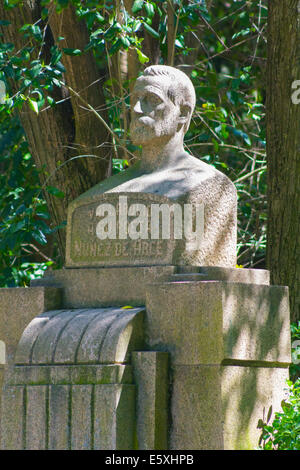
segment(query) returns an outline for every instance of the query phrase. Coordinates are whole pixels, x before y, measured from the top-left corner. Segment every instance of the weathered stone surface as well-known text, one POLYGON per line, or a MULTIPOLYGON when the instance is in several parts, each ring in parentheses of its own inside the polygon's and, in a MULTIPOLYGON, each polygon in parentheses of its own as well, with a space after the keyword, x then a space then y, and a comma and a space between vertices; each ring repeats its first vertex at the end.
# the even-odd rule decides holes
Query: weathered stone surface
MULTIPOLYGON (((120 314, 120 310, 116 308, 109 308, 105 310, 105 314, 101 316, 94 321, 91 322, 85 330, 77 350, 77 358, 78 362, 82 363, 95 362, 100 362, 99 359, 100 352, 106 335, 109 329, 113 322, 115 322, 120 314)), ((124 309, 122 313, 125 313, 124 309)))
POLYGON ((0 339, 6 343, 7 361, 9 364, 13 362, 16 347, 25 328, 34 317, 48 310, 60 307, 61 297, 61 293, 60 289, 49 287, 32 287, 28 288, 0 288, 0 339))
POLYGON ((96 450, 133 450, 135 447, 134 441, 135 431, 135 385, 96 385, 94 392, 94 403, 93 448, 96 450))
POLYGON ((266 417, 271 406, 273 420, 275 411, 280 411, 280 402, 284 397, 285 380, 288 376, 288 368, 258 367, 244 366, 246 367, 207 365, 190 366, 184 365, 175 365, 173 372, 171 410, 172 427, 170 439, 170 449, 195 450, 236 450, 255 449, 258 445, 261 430, 257 428, 259 420, 266 417))
POLYGON ((147 348, 157 351, 141 351, 133 355, 136 390, 132 382, 132 368, 118 362, 130 360, 125 351, 135 351, 142 340, 144 308, 128 309, 113 308, 81 309, 46 312, 30 325, 17 354, 27 366, 16 365, 7 377, 6 388, 11 391, 6 400, 14 410, 11 423, 18 423, 16 437, 9 429, 8 416, 4 417, 3 424, 8 429, 3 448, 63 448, 132 449, 136 447, 133 428, 137 419, 137 436, 140 448, 205 449, 234 449, 255 448, 260 432, 257 428, 258 420, 268 413, 270 406, 277 410, 282 399, 290 358, 287 289, 273 286, 202 280, 198 282, 166 282, 148 287, 145 329, 147 334, 147 348), (165 445, 166 399, 167 384, 165 358, 168 352, 170 356, 172 372, 170 384, 171 412, 169 444, 165 445), (33 363, 37 359, 33 351, 41 336, 50 331, 53 345, 45 348, 48 352, 41 362, 33 363), (116 364, 92 365, 89 361, 110 361, 113 357, 116 364), (51 358, 52 365, 41 365, 47 356, 51 358), (137 417, 134 418, 135 394, 137 398, 137 417), (47 328, 47 323, 55 322, 56 327, 47 328), (31 428, 37 419, 37 425, 33 432, 31 428), (130 335, 137 338, 131 344, 130 335), (69 366, 60 362, 70 360, 69 366), (25 415, 26 429, 22 425, 25 415), (66 420, 71 427, 64 427, 66 420))
POLYGON ((223 324, 224 358, 230 358, 240 360, 264 361, 276 363, 283 363, 290 364, 291 358, 290 323, 288 293, 288 288, 280 286, 269 286, 245 285, 224 283, 222 291, 223 303, 223 324))
POLYGON ((26 386, 26 405, 24 406, 26 415, 26 431, 30 429, 30 432, 25 432, 25 449, 30 450, 43 450, 47 448, 47 409, 46 407, 48 399, 48 386, 26 386))
POLYGON ((144 308, 130 308, 126 309, 118 308, 103 308, 101 309, 77 309, 46 312, 33 320, 25 330, 20 340, 16 354, 16 364, 55 364, 104 363, 108 364, 128 362, 132 350, 143 347, 143 322, 144 308))
MULTIPOLYGON (((143 75, 137 79, 132 95, 131 137, 143 149, 141 162, 93 187, 70 204, 68 214, 66 263, 68 267, 151 265, 166 265, 171 264, 221 266, 234 267, 236 263, 236 209, 237 201, 236 190, 232 182, 223 174, 213 167, 186 153, 183 146, 184 135, 187 131, 195 104, 195 93, 192 83, 184 73, 174 68, 165 66, 152 66, 144 71, 143 75), (198 242, 196 247, 191 245, 187 232, 175 235, 175 227, 170 237, 154 236, 152 231, 154 214, 151 210, 155 204, 160 205, 173 206, 174 211, 180 214, 180 221, 188 206, 203 207, 204 215, 194 218, 198 242), (109 215, 117 215, 117 229, 110 221, 104 231, 104 224, 109 215), (120 214, 125 215, 120 224, 120 214), (202 219, 204 230, 202 234, 202 219), (151 212, 151 223, 149 218, 151 212)), ((162 222, 157 221, 157 229, 162 228, 162 222)))
MULTIPOLYGON (((68 310, 64 311, 59 311, 56 315, 51 318, 47 318, 47 322, 37 336, 32 347, 31 357, 28 362, 34 364, 50 364, 54 362, 56 348, 61 335, 67 326, 73 319, 73 322, 81 312, 81 310, 68 310)), ((15 359, 18 361, 19 354, 22 350, 23 337, 18 348, 18 354, 15 359)), ((71 356, 68 362, 75 362, 74 356, 71 356)), ((70 337, 70 341, 72 341, 72 337, 70 337)), ((72 349, 74 351, 74 344, 72 349)))
POLYGON ((180 283, 166 283, 158 285, 149 286, 146 299, 146 339, 149 349, 170 352, 172 363, 177 364, 213 364, 220 363, 223 358, 222 319, 222 311, 221 282, 211 282, 189 283, 184 282, 180 283))
POLYGON ((24 448, 24 430, 25 426, 24 419, 24 386, 16 386, 4 385, 1 398, 1 418, 0 422, 1 426, 0 431, 0 449, 13 450, 20 450, 24 448))
POLYGON ((141 351, 133 353, 133 363, 135 382, 137 385, 137 437, 139 450, 155 450, 168 449, 168 400, 169 390, 168 363, 169 357, 168 353, 152 351, 141 351))
POLYGON ((163 280, 167 280, 174 271, 174 266, 152 266, 150 267, 123 267, 76 269, 66 269, 51 271, 45 274, 44 278, 32 281, 32 285, 54 286, 62 288, 62 308, 89 308, 115 306, 140 306, 145 304, 146 290, 147 284, 163 280))
POLYGON ((85 331, 93 321, 93 320, 103 316, 104 312, 103 309, 83 310, 78 309, 75 316, 72 310, 72 320, 67 323, 63 329, 59 328, 59 337, 56 343, 55 350, 53 357, 53 363, 67 364, 70 363, 72 364, 77 363, 77 351, 83 335, 85 331))
MULTIPOLYGON (((0 339, 5 345, 5 360, 6 364, 2 368, 0 365, 0 397, 2 388, 4 381, 4 374, 8 366, 13 364, 17 346, 24 329, 33 318, 41 313, 54 308, 60 307, 61 299, 61 290, 53 287, 41 287, 19 288, 0 288, 0 339)), ((1 410, 0 412, 0 420, 1 418, 1 410)))
POLYGON ((71 393, 71 385, 53 385, 49 387, 49 439, 48 448, 58 450, 66 450, 70 448, 70 442, 71 434, 70 432, 69 405, 71 393))
MULTIPOLYGON (((135 427, 135 385, 118 383, 104 384, 72 384, 66 385, 40 384, 16 386, 5 385, 3 395, 3 415, 1 425, 1 449, 8 450, 28 449, 33 450, 69 450, 108 449, 125 450, 134 449, 135 427)), ((29 366, 33 368, 40 368, 35 366, 29 366)))
POLYGON ((78 365, 60 365, 24 366, 26 365, 12 367, 6 377, 6 383, 12 385, 46 385, 50 384, 57 385, 65 385, 72 384, 76 385, 91 384, 107 384, 111 383, 116 384, 131 384, 133 380, 132 366, 123 364, 103 365, 97 365, 82 364, 78 365))
POLYGON ((181 366, 176 365, 173 370, 171 400, 171 419, 172 425, 170 439, 170 449, 187 450, 220 450, 224 448, 224 440, 222 420, 221 387, 220 366, 211 365, 195 366, 181 366))
POLYGON ((20 340, 15 356, 15 363, 20 364, 24 363, 28 363, 32 361, 33 348, 37 339, 39 335, 43 330, 44 326, 46 326, 49 320, 53 318, 61 312, 61 310, 48 311, 45 315, 44 313, 34 318, 25 329, 20 340))
POLYGON ((113 306, 138 306, 145 305, 147 285, 167 281, 187 281, 194 280, 198 281, 217 280, 250 284, 269 285, 269 272, 265 270, 249 269, 227 268, 208 266, 173 266, 150 266, 97 268, 65 269, 46 272, 44 278, 32 281, 33 286, 59 287, 62 291, 62 308, 91 308, 113 306))
POLYGON ((92 448, 92 414, 91 410, 92 402, 92 395, 93 389, 92 385, 76 385, 72 386, 71 395, 71 450, 88 450, 92 448))
POLYGON ((177 266, 175 270, 174 274, 170 280, 175 281, 196 281, 219 280, 227 282, 266 285, 270 285, 270 275, 269 271, 261 269, 252 269, 230 268, 215 266, 177 266))
POLYGON ((16 355, 16 364, 7 371, 5 388, 6 392, 3 396, 2 408, 4 412, 1 433, 7 437, 3 438, 2 448, 43 449, 133 449, 134 443, 135 401, 132 367, 124 364, 129 361, 132 350, 143 347, 143 324, 144 308, 104 308, 100 309, 82 309, 51 311, 40 315, 31 322, 25 330, 19 343, 16 355), (17 433, 13 434, 13 428, 18 422, 17 433), (9 422, 12 408, 14 414, 9 422))
MULTIPOLYGON (((1 391, 3 386, 4 378, 4 374, 6 369, 4 365, 0 365, 0 398, 1 396, 1 391)), ((1 419, 1 415, 0 413, 0 417, 1 419)))
POLYGON ((201 282, 178 282, 149 286, 147 293, 146 308, 147 313, 146 320, 147 343, 149 348, 170 352, 173 364, 219 364, 226 359, 261 361, 290 364, 290 340, 288 298, 287 288, 275 286, 263 286, 213 281, 203 281, 201 282))
MULTIPOLYGON (((172 230, 170 234, 170 239, 152 239, 150 226, 151 214, 151 204, 165 204, 171 207, 174 202, 168 198, 156 195, 139 193, 125 193, 107 193, 98 198, 98 200, 88 205, 79 206, 72 214, 72 218, 69 222, 71 225, 71 243, 67 257, 73 261, 66 266, 107 266, 138 265, 165 265, 176 264, 176 252, 183 249, 181 240, 174 240, 172 230), (146 211, 145 226, 146 224, 147 235, 142 239, 132 240, 128 234, 124 240, 120 235, 114 239, 100 240, 96 235, 97 225, 100 219, 96 214, 98 206, 102 204, 109 204, 118 209, 120 196, 126 198, 128 207, 134 204, 141 204, 145 205, 146 211)), ((117 218, 117 226, 120 225, 117 218)))
POLYGON ((109 328, 103 342, 99 357, 99 363, 113 363, 111 362, 124 363, 129 362, 131 358, 131 352, 135 350, 143 347, 144 343, 144 309, 129 309, 124 311, 109 328))
MULTIPOLYGON (((120 187, 118 192, 109 192, 98 196, 95 202, 93 198, 89 204, 80 205, 74 209, 68 221, 70 239, 67 243, 67 267, 119 266, 166 265, 187 264, 235 266, 236 223, 235 218, 236 211, 235 190, 227 184, 228 188, 223 188, 218 175, 195 190, 180 198, 172 200, 162 195, 147 193, 126 192, 120 187), (204 205, 204 231, 200 245, 197 250, 190 250, 184 238, 176 240, 171 230, 170 239, 164 239, 161 234, 158 239, 153 238, 150 228, 143 239, 131 239, 129 235, 124 240, 117 235, 115 239, 100 240, 96 234, 97 226, 101 219, 97 214, 97 208, 102 205, 109 204, 115 208, 119 207, 119 196, 126 197, 128 207, 138 204, 145 204, 147 215, 146 225, 150 224, 151 216, 151 205, 166 205, 173 208, 175 202, 182 210, 182 221, 184 212, 184 205, 190 204, 195 206, 200 203, 204 205)), ((160 231, 163 225, 160 223, 160 231)), ((69 206, 71 211, 73 206, 69 206)))
POLYGON ((222 386, 221 390, 222 410, 222 418, 224 425, 224 449, 254 449, 258 447, 261 430, 258 426, 260 419, 265 421, 270 411, 270 423, 273 421, 276 411, 282 411, 281 406, 281 402, 286 396, 286 390, 287 386, 286 381, 289 377, 289 369, 276 367, 253 367, 250 363, 244 367, 234 366, 221 367, 222 386))

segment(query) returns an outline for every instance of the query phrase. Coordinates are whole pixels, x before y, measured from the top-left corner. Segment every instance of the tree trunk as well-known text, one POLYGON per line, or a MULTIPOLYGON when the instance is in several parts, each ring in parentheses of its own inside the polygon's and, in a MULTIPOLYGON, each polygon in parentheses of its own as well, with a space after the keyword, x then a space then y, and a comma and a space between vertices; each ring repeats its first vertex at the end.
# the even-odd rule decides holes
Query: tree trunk
POLYGON ((292 104, 292 85, 295 80, 300 80, 300 0, 269 0, 268 38, 267 103, 267 147, 268 169, 268 228, 267 259, 268 267, 271 272, 271 283, 279 285, 285 285, 289 286, 291 317, 292 321, 300 320, 299 304, 300 258, 299 254, 300 244, 300 220, 299 216, 300 194, 300 104, 292 104))
MULTIPOLYGON (((47 202, 53 226, 57 226, 66 220, 67 209, 69 202, 107 176, 111 151, 110 138, 106 129, 89 110, 84 109, 78 99, 69 95, 66 89, 59 88, 55 89, 55 99, 62 102, 54 107, 41 111, 38 115, 31 110, 27 106, 22 109, 20 116, 36 166, 40 169, 45 169, 41 173, 41 184, 58 188, 66 194, 62 200, 44 191, 47 202), (66 164, 61 169, 56 169, 71 158, 78 155, 93 155, 97 157, 78 158, 66 164)), ((104 98, 101 86, 101 76, 92 54, 84 54, 80 56, 64 56, 62 60, 66 71, 65 76, 67 85, 79 93, 82 98, 92 106, 97 109, 101 108, 101 115, 107 121, 104 98)), ((53 4, 49 11, 49 24, 46 29, 45 42, 42 52, 43 57, 49 57, 49 52, 57 37, 62 35, 65 39, 61 43, 61 47, 83 49, 88 41, 88 34, 85 25, 77 20, 73 8, 69 7, 60 14, 56 14, 53 4)), ((32 24, 41 18, 38 0, 26 0, 22 6, 8 10, 4 9, 3 2, 0 3, 0 17, 10 21, 11 25, 2 29, 5 41, 15 43, 15 51, 23 47, 25 41, 17 31, 25 23, 32 24)), ((60 253, 63 260, 65 251, 65 230, 59 230, 57 239, 60 253)))

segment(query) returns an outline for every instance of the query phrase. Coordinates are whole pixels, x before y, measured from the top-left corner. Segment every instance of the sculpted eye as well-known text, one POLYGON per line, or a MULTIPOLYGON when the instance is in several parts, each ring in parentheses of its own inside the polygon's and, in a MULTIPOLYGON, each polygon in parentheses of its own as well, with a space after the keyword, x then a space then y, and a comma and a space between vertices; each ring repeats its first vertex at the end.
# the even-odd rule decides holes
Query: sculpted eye
POLYGON ((149 102, 150 103, 155 106, 160 104, 161 102, 162 104, 162 100, 158 95, 154 94, 148 94, 147 99, 149 102))

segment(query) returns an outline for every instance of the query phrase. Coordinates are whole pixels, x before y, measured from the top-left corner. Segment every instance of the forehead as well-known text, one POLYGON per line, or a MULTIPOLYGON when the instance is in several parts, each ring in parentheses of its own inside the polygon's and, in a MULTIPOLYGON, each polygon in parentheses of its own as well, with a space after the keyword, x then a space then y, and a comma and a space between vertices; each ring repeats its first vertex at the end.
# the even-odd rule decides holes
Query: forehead
POLYGON ((144 92, 147 91, 159 94, 160 95, 167 96, 167 92, 170 85, 170 80, 166 77, 163 79, 160 77, 149 76, 145 77, 141 76, 143 77, 141 77, 137 79, 133 90, 133 94, 139 94, 144 92))

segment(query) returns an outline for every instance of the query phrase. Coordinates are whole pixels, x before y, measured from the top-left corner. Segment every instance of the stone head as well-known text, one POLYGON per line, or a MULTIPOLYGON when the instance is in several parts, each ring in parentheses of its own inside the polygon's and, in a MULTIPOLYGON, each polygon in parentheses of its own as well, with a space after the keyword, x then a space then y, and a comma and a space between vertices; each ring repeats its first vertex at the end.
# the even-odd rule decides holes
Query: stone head
POLYGON ((173 67, 160 65, 155 65, 146 68, 142 76, 138 78, 132 93, 131 102, 131 109, 132 113, 130 130, 133 143, 139 145, 154 145, 161 142, 162 144, 167 141, 174 135, 179 133, 183 138, 188 129, 196 100, 194 87, 191 81, 185 73, 173 67))

